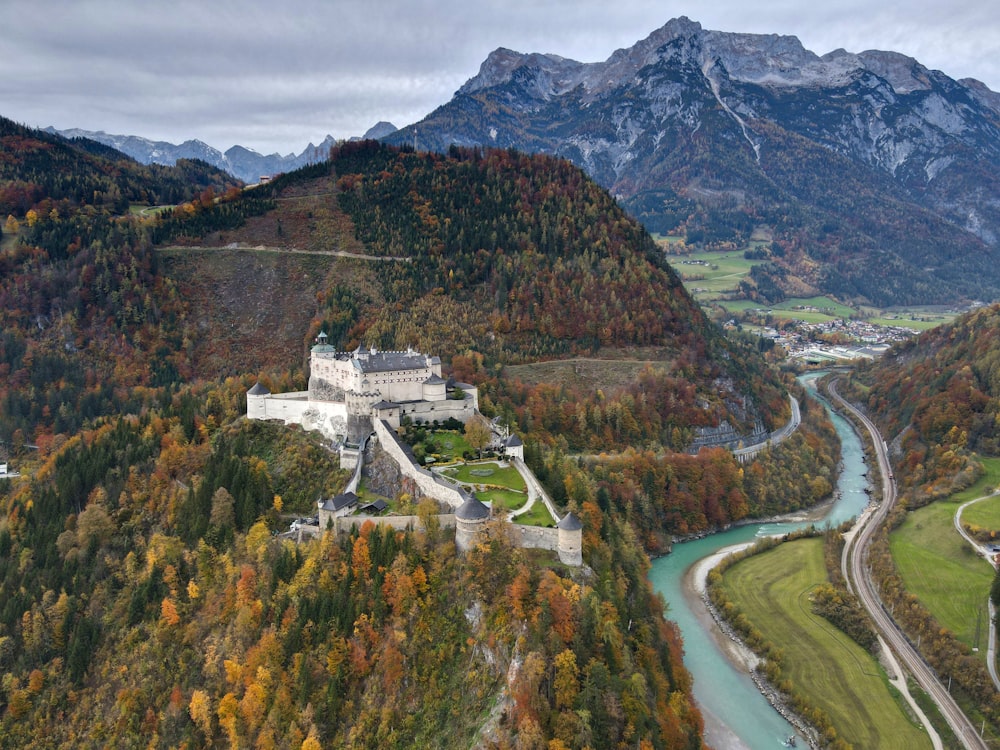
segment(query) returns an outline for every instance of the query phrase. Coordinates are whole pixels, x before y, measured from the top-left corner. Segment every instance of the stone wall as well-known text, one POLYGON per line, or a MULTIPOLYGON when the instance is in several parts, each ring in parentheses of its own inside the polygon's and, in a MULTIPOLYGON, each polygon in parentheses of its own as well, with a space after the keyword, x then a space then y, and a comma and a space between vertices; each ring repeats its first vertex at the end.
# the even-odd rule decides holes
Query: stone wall
POLYGON ((375 432, 384 451, 395 460, 404 476, 412 480, 421 495, 432 498, 457 509, 465 500, 458 487, 429 471, 416 465, 391 428, 385 420, 373 420, 375 432))
POLYGON ((508 523, 507 530, 513 545, 525 548, 534 548, 557 551, 559 534, 558 529, 527 526, 514 523, 508 523))
MULTIPOLYGON (((368 520, 378 525, 388 526, 397 530, 420 529, 424 526, 419 516, 375 516, 351 515, 335 519, 335 528, 338 533, 347 533, 355 526, 359 528, 368 520)), ((455 514, 441 514, 436 516, 442 528, 454 528, 456 524, 455 514)))

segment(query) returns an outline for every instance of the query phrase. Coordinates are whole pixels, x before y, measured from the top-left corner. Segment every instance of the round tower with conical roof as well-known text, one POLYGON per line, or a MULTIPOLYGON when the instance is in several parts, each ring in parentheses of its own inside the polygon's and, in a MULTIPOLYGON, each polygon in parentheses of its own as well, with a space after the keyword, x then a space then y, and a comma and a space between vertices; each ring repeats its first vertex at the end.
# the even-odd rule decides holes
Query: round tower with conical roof
POLYGON ((462 505, 455 511, 456 523, 456 546, 460 552, 465 552, 471 548, 477 536, 490 516, 490 509, 471 493, 466 493, 466 498, 462 505))
POLYGON ((557 552, 560 561, 568 565, 579 566, 583 565, 582 554, 582 521, 571 510, 557 524, 558 533, 557 552))
POLYGON ((270 395, 270 391, 259 381, 247 391, 247 417, 250 419, 257 419, 262 420, 267 419, 266 412, 266 397, 270 395))

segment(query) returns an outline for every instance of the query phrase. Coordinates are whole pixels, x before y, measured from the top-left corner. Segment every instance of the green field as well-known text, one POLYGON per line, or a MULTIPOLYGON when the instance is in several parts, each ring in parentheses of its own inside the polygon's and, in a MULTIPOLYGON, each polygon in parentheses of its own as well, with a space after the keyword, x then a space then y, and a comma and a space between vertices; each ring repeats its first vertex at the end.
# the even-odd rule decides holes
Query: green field
MULTIPOLYGON (((670 254, 669 248, 679 243, 680 237, 659 237, 658 242, 668 250, 667 260, 682 279, 687 290, 699 303, 716 305, 731 313, 762 309, 761 303, 745 299, 730 299, 739 292, 739 284, 749 274, 752 267, 763 261, 745 259, 744 249, 725 251, 703 251, 684 254, 670 254)), ((953 320, 957 314, 937 309, 920 308, 884 310, 873 308, 855 310, 828 297, 793 298, 764 307, 777 320, 795 320, 807 323, 818 323, 848 318, 860 312, 870 322, 878 325, 903 327, 918 331, 923 331, 953 320)), ((751 247, 761 243, 751 242, 751 247)))
POLYGON ((907 591, 915 596, 930 611, 941 626, 948 629, 962 642, 973 648, 979 648, 979 657, 985 660, 989 624, 987 601, 993 578, 993 570, 989 564, 975 553, 954 528, 953 517, 960 503, 981 495, 981 491, 971 494, 967 491, 948 500, 940 500, 909 513, 903 523, 890 534, 890 550, 907 591))
POLYGON ((789 542, 735 564, 723 575, 723 583, 729 597, 768 641, 780 647, 784 652, 783 669, 796 691, 805 696, 811 705, 821 708, 830 718, 841 737, 857 748, 897 748, 908 750, 932 747, 928 736, 910 720, 898 694, 889 684, 876 659, 824 619, 812 613, 809 595, 814 586, 827 581, 823 560, 823 539, 815 538, 789 542))
POLYGON ((515 510, 523 506, 527 500, 527 494, 522 492, 518 492, 511 490, 498 490, 494 489, 475 493, 477 498, 482 501, 489 503, 495 509, 509 511, 515 510))
POLYGON ((475 454, 462 434, 454 431, 439 431, 429 434, 425 441, 428 453, 434 453, 455 458, 459 458, 467 451, 475 454))
POLYGON ((671 255, 667 257, 671 265, 684 282, 686 289, 700 302, 712 301, 738 290, 740 281, 748 275, 752 266, 762 261, 745 259, 743 249, 723 252, 697 252, 684 255, 671 255))
POLYGON ((536 500, 532 507, 529 511, 514 518, 514 522, 519 524, 544 527, 555 527, 555 522, 544 503, 540 500, 536 500))
POLYGON ((481 485, 489 485, 506 488, 521 492, 526 491, 526 486, 523 478, 515 467, 511 466, 501 467, 495 462, 484 462, 482 463, 470 463, 445 469, 441 472, 452 479, 463 483, 481 485))
MULTIPOLYGON (((978 526, 985 529, 991 529, 1000 532, 1000 496, 976 503, 967 507, 962 514, 962 524, 978 526)), ((984 476, 980 478, 972 488, 956 495, 954 499, 960 503, 990 494, 1000 487, 1000 458, 979 458, 985 469, 984 476)))

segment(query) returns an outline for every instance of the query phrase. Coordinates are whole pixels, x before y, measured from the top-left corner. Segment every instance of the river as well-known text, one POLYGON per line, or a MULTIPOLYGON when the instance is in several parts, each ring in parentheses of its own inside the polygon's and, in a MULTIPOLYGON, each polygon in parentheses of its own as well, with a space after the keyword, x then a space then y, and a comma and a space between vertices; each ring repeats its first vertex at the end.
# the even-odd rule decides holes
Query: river
MULTIPOLYGON (((653 562, 650 579, 654 587, 668 601, 667 616, 678 624, 684 637, 685 663, 694 678, 694 694, 706 720, 706 743, 717 750, 769 750, 782 746, 788 737, 795 734, 794 729, 763 697, 745 670, 734 666, 724 650, 727 644, 683 581, 692 565, 726 547, 752 541, 757 537, 783 533, 812 523, 837 525, 858 515, 868 503, 866 467, 861 441, 847 421, 831 410, 831 415, 842 445, 842 469, 837 486, 837 499, 826 507, 819 518, 786 523, 767 523, 743 526, 697 540, 676 544, 670 554, 653 562)), ((799 379, 814 396, 817 373, 799 379)), ((799 747, 806 747, 805 741, 800 737, 799 747)))

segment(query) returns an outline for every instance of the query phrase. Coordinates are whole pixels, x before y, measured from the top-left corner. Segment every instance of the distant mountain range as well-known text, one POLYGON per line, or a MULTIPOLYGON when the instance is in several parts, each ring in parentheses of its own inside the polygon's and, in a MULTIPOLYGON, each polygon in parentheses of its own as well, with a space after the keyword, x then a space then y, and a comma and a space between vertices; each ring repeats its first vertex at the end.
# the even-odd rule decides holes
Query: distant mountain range
MULTIPOLYGON (((178 145, 163 141, 153 141, 139 136, 109 134, 102 131, 90 131, 78 129, 57 130, 51 127, 46 131, 68 138, 86 138, 110 146, 144 164, 155 164, 174 165, 178 159, 199 159, 228 173, 249 184, 257 183, 261 176, 271 176, 328 159, 330 148, 338 142, 330 134, 318 145, 310 144, 299 154, 290 154, 283 156, 277 153, 265 155, 236 144, 223 153, 199 140, 188 140, 178 145)), ((397 130, 391 123, 379 122, 365 133, 362 139, 380 139, 397 130)))
POLYGON ((857 302, 887 304, 998 298, 1000 287, 1000 95, 973 79, 956 81, 898 53, 871 51, 853 55, 840 49, 821 57, 805 49, 795 37, 706 31, 696 22, 680 17, 630 48, 616 51, 604 62, 586 64, 552 55, 497 49, 451 100, 421 121, 385 137, 388 142, 441 151, 451 146, 498 147, 563 155, 587 170, 653 232, 679 232, 691 244, 740 246, 761 238, 753 252, 770 261, 758 267, 746 292, 765 300, 823 291, 857 302))

